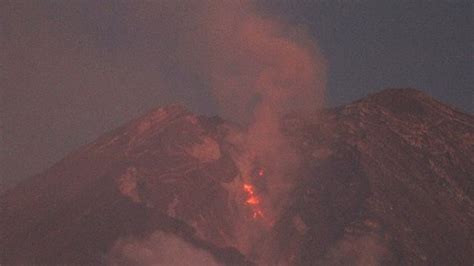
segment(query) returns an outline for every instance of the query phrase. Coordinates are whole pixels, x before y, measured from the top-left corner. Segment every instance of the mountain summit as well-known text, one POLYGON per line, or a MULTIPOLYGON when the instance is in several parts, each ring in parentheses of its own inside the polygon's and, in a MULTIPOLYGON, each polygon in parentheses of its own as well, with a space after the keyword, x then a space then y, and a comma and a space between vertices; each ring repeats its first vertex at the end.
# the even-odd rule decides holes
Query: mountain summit
POLYGON ((473 261, 474 187, 474 117, 443 104, 414 89, 389 89, 353 103, 306 117, 288 114, 280 124, 299 159, 298 168, 288 176, 293 185, 276 219, 265 219, 265 213, 256 207, 259 202, 258 194, 276 188, 267 182, 279 167, 262 168, 257 160, 249 162, 256 185, 251 187, 240 182, 242 162, 235 155, 243 153, 238 141, 244 129, 219 118, 198 116, 177 105, 155 109, 74 152, 43 173, 25 181, 1 195, 0 236, 0 264, 77 264, 88 265, 185 264, 250 265, 254 264, 315 265, 471 265, 473 261))

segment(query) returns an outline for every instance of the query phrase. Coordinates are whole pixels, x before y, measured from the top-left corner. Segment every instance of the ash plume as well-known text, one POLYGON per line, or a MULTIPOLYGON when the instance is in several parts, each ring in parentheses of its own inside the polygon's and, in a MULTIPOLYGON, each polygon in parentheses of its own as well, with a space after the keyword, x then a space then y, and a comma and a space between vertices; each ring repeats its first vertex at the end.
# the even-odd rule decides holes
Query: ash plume
POLYGON ((195 3, 179 2, 172 4, 150 4, 156 8, 134 7, 129 15, 131 19, 144 23, 138 14, 154 12, 162 5, 164 10, 159 13, 178 23, 177 33, 168 33, 176 42, 171 50, 165 50, 170 56, 159 59, 165 64, 171 64, 187 75, 196 77, 210 88, 209 95, 214 99, 220 116, 243 126, 244 130, 229 134, 227 141, 235 147, 230 153, 240 172, 239 177, 229 189, 231 196, 239 205, 238 218, 234 225, 235 229, 234 241, 230 244, 252 259, 261 260, 266 256, 271 256, 273 241, 270 235, 273 224, 278 221, 280 213, 288 203, 288 197, 296 182, 294 174, 299 167, 299 154, 291 146, 280 126, 282 116, 290 112, 295 112, 305 115, 312 114, 324 104, 324 98, 326 78, 326 63, 314 40, 302 27, 295 26, 267 15, 263 16, 256 9, 254 1, 205 1, 195 3), (255 185, 253 178, 257 166, 265 172, 263 185, 255 185), (180 11, 181 21, 171 11, 176 9, 180 11), (256 248, 262 241, 266 243, 263 248, 256 248), (254 198, 243 198, 250 192, 254 198), (248 206, 249 201, 259 206, 248 206), (244 185, 251 187, 246 192, 244 185), (259 221, 252 219, 259 216, 259 221), (248 215, 249 208, 253 214, 248 215))
POLYGON ((208 26, 209 42, 212 52, 210 56, 210 76, 212 91, 219 105, 221 114, 226 117, 248 125, 252 125, 258 122, 270 120, 270 117, 263 117, 270 111, 276 115, 295 110, 299 111, 310 112, 318 108, 323 104, 326 78, 325 61, 311 37, 301 28, 294 27, 272 18, 259 16, 249 1, 238 2, 228 2, 210 9, 210 22, 208 26))
POLYGON ((265 238, 266 232, 277 221, 296 180, 290 173, 297 170, 299 161, 297 153, 290 145, 280 127, 281 117, 291 111, 306 115, 310 114, 323 105, 326 79, 325 61, 313 39, 304 30, 273 18, 260 16, 254 7, 252 1, 228 2, 209 4, 208 23, 206 28, 209 45, 212 49, 209 58, 209 77, 213 95, 217 102, 221 115, 225 118, 236 121, 245 127, 245 132, 238 136, 232 135, 228 140, 240 148, 232 155, 240 171, 240 182, 235 183, 237 187, 243 187, 251 194, 246 202, 253 205, 254 218, 259 216, 265 225, 259 228, 244 218, 239 223, 237 245, 243 252, 249 254, 255 251, 255 244, 265 238), (253 174, 256 163, 266 171, 264 188, 253 188, 253 174))

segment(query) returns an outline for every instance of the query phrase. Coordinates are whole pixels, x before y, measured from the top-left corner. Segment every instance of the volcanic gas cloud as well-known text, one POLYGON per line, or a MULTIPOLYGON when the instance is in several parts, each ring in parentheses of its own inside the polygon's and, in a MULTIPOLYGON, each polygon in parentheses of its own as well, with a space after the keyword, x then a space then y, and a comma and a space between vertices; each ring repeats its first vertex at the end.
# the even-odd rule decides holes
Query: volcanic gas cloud
POLYGON ((323 104, 326 74, 325 61, 311 37, 302 29, 272 18, 260 16, 251 2, 226 1, 209 9, 209 43, 212 48, 209 73, 213 94, 219 104, 221 113, 225 118, 240 122, 246 129, 243 135, 229 137, 230 141, 243 148, 232 156, 240 169, 241 179, 238 185, 242 189, 244 203, 251 211, 249 216, 260 221, 260 227, 250 222, 240 222, 240 238, 238 246, 245 254, 255 250, 252 242, 261 241, 262 235, 271 228, 285 204, 288 193, 292 190, 293 178, 289 173, 298 167, 298 156, 292 149, 280 128, 281 116, 290 112, 311 113, 323 104))

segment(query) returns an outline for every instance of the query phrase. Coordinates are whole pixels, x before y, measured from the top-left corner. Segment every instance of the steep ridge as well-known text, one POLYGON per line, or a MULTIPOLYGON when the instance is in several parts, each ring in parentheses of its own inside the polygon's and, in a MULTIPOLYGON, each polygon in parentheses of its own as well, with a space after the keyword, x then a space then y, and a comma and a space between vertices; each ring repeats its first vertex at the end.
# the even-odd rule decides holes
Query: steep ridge
MULTIPOLYGON (((311 118, 288 115, 281 124, 304 161, 296 175, 298 182, 281 217, 272 226, 271 234, 264 242, 271 242, 272 255, 265 257, 265 262, 286 264, 361 265, 469 265, 473 262, 472 245, 474 174, 474 118, 441 103, 420 92, 410 89, 393 89, 384 91, 354 103, 331 110, 325 110, 311 118)), ((255 254, 242 254, 238 241, 241 198, 237 189, 239 170, 232 156, 234 145, 228 141, 229 136, 243 130, 221 119, 196 116, 177 104, 154 110, 73 153, 42 174, 26 180, 0 197, 1 211, 0 264, 23 263, 125 264, 130 263, 116 246, 122 239, 145 239, 155 232, 165 232, 190 244, 193 248, 209 253, 219 263, 235 265, 262 263, 255 254)))
POLYGON ((468 265, 473 261, 472 246, 472 235, 474 211, 473 207, 474 139, 474 122, 473 117, 440 103, 418 91, 410 89, 394 90, 385 91, 328 113, 318 125, 303 125, 299 132, 308 132, 300 137, 302 143, 308 146, 302 148, 310 159, 313 186, 305 191, 313 196, 304 208, 313 208, 311 220, 308 224, 316 223, 311 246, 318 248, 307 252, 311 259, 316 259, 314 254, 326 254, 324 264, 351 264, 355 261, 365 265, 377 262, 382 264, 423 265, 468 265), (316 139, 314 144, 304 143, 309 139, 316 139), (327 228, 333 228, 332 234, 326 232, 327 228), (332 240, 336 244, 328 245, 332 240))

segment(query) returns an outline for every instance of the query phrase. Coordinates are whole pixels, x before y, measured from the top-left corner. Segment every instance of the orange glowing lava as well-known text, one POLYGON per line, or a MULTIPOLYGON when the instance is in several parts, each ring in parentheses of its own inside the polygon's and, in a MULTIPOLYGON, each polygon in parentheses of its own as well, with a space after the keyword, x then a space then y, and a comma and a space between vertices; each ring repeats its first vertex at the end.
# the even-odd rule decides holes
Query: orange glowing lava
POLYGON ((246 203, 253 205, 259 204, 260 202, 258 198, 254 196, 251 197, 246 200, 246 203))
POLYGON ((246 204, 250 205, 251 208, 253 213, 252 217, 256 219, 257 218, 263 218, 264 216, 260 206, 260 200, 258 196, 257 196, 255 192, 255 187, 252 185, 247 183, 243 185, 243 188, 247 195, 245 202, 246 204))

